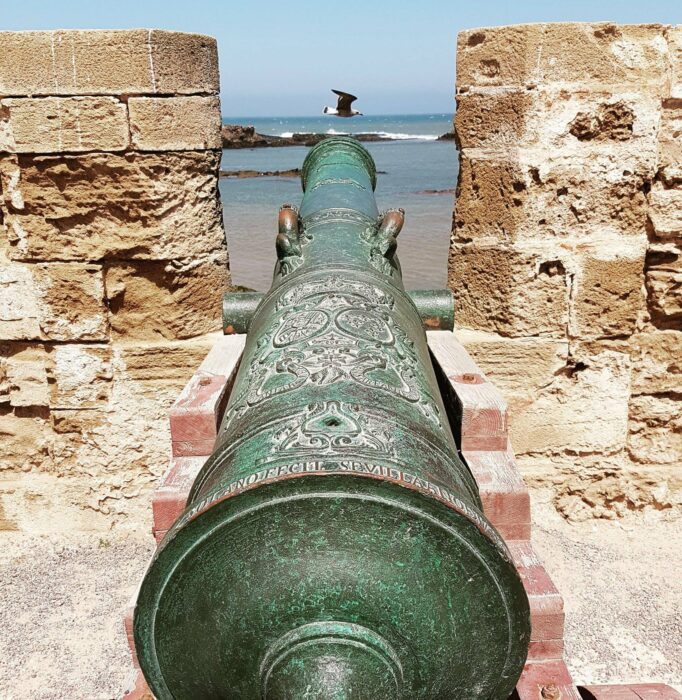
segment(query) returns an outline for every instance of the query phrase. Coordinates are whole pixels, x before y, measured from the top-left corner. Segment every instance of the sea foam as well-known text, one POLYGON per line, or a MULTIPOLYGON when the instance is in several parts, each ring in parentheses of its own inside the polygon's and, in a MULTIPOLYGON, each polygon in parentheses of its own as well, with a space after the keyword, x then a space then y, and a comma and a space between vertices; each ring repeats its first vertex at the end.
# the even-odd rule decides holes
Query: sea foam
MULTIPOLYGON (((397 132, 373 131, 364 131, 357 133, 369 134, 373 134, 385 139, 398 140, 412 140, 435 141, 438 137, 437 135, 417 134, 412 134, 397 132)), ((331 128, 324 132, 329 135, 333 135, 354 136, 352 132, 339 131, 331 128)), ((295 133, 305 135, 317 133, 315 132, 297 132, 285 131, 278 135, 283 138, 291 138, 295 133)))

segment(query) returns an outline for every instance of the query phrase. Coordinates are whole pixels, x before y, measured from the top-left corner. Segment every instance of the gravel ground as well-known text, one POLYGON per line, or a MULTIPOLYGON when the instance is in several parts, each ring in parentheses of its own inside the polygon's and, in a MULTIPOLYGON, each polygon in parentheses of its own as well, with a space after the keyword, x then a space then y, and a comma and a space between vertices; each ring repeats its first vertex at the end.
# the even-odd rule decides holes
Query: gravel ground
POLYGON ((682 521, 661 519, 661 514, 637 515, 614 521, 596 520, 573 524, 565 522, 549 502, 549 494, 535 494, 533 502, 533 541, 556 585, 564 597, 566 615, 565 656, 575 681, 580 684, 654 682, 668 683, 682 692, 682 521))
MULTIPOLYGON (((0 700, 119 699, 130 675, 131 665, 122 626, 122 613, 154 547, 150 537, 86 535, 35 537, 14 533, 3 533, 0 563, 0 700)), ((635 516, 619 521, 591 521, 575 524, 566 523, 541 494, 534 498, 534 541, 565 600, 567 615, 566 648, 569 665, 576 681, 587 683, 659 681, 682 687, 682 523, 635 516)))
POLYGON ((122 613, 134 591, 153 549, 151 537, 142 538, 89 535, 34 537, 12 533, 3 533, 0 555, 0 630, 0 700, 48 700, 65 698, 83 700, 120 698, 132 670, 122 623, 122 613))

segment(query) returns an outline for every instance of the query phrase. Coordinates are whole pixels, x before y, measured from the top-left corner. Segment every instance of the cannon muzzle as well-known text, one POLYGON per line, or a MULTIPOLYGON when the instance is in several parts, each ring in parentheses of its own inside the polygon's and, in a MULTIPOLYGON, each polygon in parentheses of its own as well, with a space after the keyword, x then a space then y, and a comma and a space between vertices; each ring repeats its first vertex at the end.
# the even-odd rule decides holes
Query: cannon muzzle
POLYGON ((523 667, 529 642, 529 604, 504 542, 482 514, 477 486, 458 453, 428 351, 420 304, 429 294, 411 297, 404 290, 396 248, 404 214, 400 209, 379 214, 374 197, 376 170, 369 153, 351 138, 329 138, 310 151, 302 169, 304 196, 299 210, 287 205, 280 211, 275 275, 269 293, 243 304, 233 327, 248 327, 246 345, 214 451, 195 481, 185 510, 161 544, 145 576, 136 607, 134 627, 138 659, 156 697, 196 700, 206 698, 350 700, 416 699, 505 700, 511 693, 523 667))

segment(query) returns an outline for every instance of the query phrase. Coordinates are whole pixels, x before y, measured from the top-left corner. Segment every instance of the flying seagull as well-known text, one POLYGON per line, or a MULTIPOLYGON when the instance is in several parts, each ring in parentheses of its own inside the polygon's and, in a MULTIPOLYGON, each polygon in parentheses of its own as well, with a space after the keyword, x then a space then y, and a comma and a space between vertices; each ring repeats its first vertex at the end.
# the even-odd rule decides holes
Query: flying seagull
POLYGON ((351 108, 351 104, 358 98, 353 95, 339 90, 331 89, 334 94, 338 95, 338 99, 336 108, 325 106, 323 112, 325 114, 336 115, 334 116, 349 118, 358 115, 362 115, 362 113, 356 110, 351 108))

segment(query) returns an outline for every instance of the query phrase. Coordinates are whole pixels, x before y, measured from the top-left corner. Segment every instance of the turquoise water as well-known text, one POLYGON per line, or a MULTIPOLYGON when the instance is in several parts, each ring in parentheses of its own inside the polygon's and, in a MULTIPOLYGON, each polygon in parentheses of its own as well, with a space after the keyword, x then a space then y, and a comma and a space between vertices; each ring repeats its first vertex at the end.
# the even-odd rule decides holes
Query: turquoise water
MULTIPOLYGON (((381 132, 402 135, 400 140, 364 144, 374 158, 379 171, 376 195, 379 209, 402 206, 406 211, 406 223, 399 240, 399 254, 406 286, 410 288, 441 287, 445 284, 447 257, 458 162, 454 141, 435 141, 436 136, 451 130, 451 115, 396 115, 356 118, 347 120, 329 117, 225 119, 227 123, 253 124, 259 133, 280 134, 291 132, 338 133, 381 132), (442 194, 424 194, 428 190, 439 190, 442 194)), ((278 208, 284 202, 299 204, 302 194, 298 178, 221 179, 220 187, 234 283, 261 290, 269 287, 275 260, 274 245, 278 208)), ((282 170, 300 167, 308 150, 304 147, 223 150, 222 169, 282 170)))

